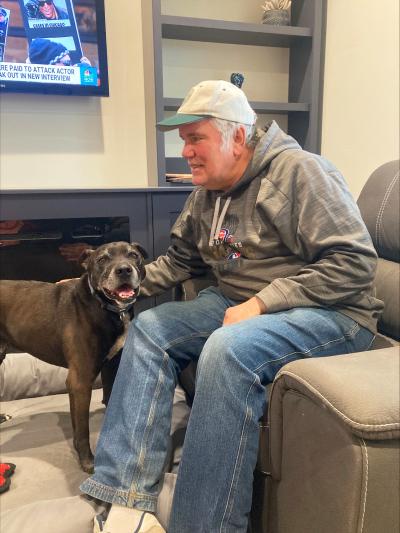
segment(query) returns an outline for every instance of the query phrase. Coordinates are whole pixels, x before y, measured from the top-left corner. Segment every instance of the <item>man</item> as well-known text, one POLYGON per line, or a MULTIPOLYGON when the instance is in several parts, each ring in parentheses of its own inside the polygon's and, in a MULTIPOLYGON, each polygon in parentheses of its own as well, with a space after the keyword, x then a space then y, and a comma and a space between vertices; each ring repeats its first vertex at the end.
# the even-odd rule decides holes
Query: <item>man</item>
POLYGON ((30 18, 38 19, 55 20, 59 20, 68 19, 69 17, 67 12, 54 4, 53 0, 30 0, 26 3, 25 8, 29 19, 30 18))
POLYGON ((163 531, 154 516, 170 426, 173 393, 179 372, 192 360, 197 361, 196 391, 185 439, 168 529, 168 533, 189 533, 246 532, 252 496, 252 483, 258 445, 258 422, 266 406, 265 387, 284 364, 298 358, 326 356, 369 349, 382 303, 374 298, 372 286, 377 256, 356 206, 338 170, 322 158, 306 152, 273 121, 264 131, 255 129, 256 117, 242 91, 226 81, 205 81, 192 88, 176 115, 159 123, 160 129, 178 128, 184 143, 183 155, 189 163, 195 187, 171 232, 171 245, 166 254, 147 266, 143 294, 151 295, 212 269, 219 287, 207 288, 193 301, 167 303, 142 313, 132 324, 97 447, 94 476, 83 483, 81 490, 99 499, 113 504, 105 525, 97 518, 98 531, 110 533, 154 532, 163 531))
MULTIPOLYGON (((46 38, 36 38, 31 41, 29 48, 29 56, 26 62, 33 64, 43 64, 47 65, 67 67, 71 66, 71 60, 70 51, 62 44, 46 38)), ((84 65, 91 66, 89 59, 83 56, 78 64, 72 65, 75 66, 84 65)))
POLYGON ((29 63, 34 64, 41 64, 57 66, 70 66, 70 59, 69 52, 63 44, 44 38, 36 38, 31 41, 29 48, 29 63))

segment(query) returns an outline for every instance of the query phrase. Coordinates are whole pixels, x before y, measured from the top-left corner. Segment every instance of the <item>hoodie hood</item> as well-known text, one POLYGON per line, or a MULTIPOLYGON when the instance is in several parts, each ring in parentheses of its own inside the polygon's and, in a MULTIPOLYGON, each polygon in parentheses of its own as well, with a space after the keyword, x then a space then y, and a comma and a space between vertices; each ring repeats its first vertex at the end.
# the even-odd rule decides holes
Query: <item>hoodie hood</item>
POLYGON ((272 121, 263 129, 257 129, 257 142, 253 156, 245 172, 240 180, 230 189, 220 195, 222 198, 231 196, 238 191, 244 188, 270 164, 272 160, 284 151, 296 149, 301 150, 301 147, 294 138, 286 134, 281 130, 276 121, 272 121))
POLYGON ((280 154, 286 150, 301 149, 300 145, 291 137, 283 132, 274 120, 266 128, 257 130, 257 143, 253 155, 245 172, 239 181, 235 183, 233 187, 222 193, 218 193, 216 198, 212 223, 209 238, 209 245, 212 246, 215 241, 219 239, 220 232, 226 215, 233 196, 247 187, 252 180, 262 172, 266 170, 271 161, 280 154), (221 199, 225 199, 224 205, 221 204, 221 199))

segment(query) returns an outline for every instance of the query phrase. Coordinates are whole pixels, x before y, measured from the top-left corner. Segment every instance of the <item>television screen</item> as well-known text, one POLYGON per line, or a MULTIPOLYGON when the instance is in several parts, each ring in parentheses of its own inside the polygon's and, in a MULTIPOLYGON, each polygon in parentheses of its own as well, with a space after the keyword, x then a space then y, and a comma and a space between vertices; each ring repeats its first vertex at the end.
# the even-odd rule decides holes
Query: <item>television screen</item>
POLYGON ((68 94, 108 96, 108 80, 104 4, 104 0, 0 0, 0 90, 10 92, 34 92, 48 94, 68 94))

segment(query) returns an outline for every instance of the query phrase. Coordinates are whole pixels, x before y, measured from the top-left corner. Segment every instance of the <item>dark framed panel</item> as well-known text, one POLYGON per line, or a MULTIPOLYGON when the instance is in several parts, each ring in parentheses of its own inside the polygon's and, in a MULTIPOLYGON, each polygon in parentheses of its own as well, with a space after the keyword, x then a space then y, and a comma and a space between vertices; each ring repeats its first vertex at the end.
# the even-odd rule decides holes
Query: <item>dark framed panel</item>
MULTIPOLYGON (((110 190, 54 191, 5 191, 0 194, 0 221, 21 220, 27 221, 62 220, 67 222, 73 219, 123 218, 129 220, 129 228, 130 240, 139 242, 146 250, 149 256, 149 262, 165 252, 168 246, 171 227, 178 216, 192 188, 187 188, 176 192, 172 189, 110 190)), ((155 305, 155 298, 149 298, 137 303, 137 312, 155 305)), ((161 298, 159 303, 171 299, 171 292, 161 298)))
MULTIPOLYGON (((181 211, 190 192, 176 192, 158 194, 154 194, 152 198, 153 216, 154 248, 154 257, 157 257, 165 253, 170 243, 170 231, 181 211)), ((171 300, 172 291, 170 291, 160 296, 156 297, 156 303, 159 304, 171 300)))

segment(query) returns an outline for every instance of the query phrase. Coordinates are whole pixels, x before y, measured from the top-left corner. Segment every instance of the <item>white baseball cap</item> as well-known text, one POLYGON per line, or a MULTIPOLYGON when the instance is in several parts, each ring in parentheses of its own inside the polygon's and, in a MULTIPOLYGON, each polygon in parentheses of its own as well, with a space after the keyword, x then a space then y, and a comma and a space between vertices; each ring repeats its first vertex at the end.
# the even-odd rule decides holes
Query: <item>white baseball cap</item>
POLYGON ((208 80, 200 83, 191 88, 177 112, 177 114, 161 121, 157 124, 158 130, 165 131, 175 129, 182 125, 204 120, 206 118, 212 117, 235 122, 246 125, 254 125, 256 121, 256 114, 250 106, 245 94, 241 89, 229 82, 222 80, 208 80))

